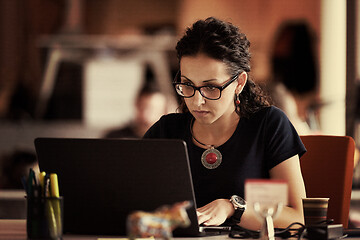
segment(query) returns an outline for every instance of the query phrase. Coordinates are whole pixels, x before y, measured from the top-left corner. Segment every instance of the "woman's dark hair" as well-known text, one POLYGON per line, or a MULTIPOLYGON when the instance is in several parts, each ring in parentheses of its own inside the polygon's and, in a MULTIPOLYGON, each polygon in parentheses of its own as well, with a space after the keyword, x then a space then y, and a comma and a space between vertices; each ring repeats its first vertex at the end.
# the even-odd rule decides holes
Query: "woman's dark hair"
MULTIPOLYGON (((236 112, 241 116, 246 117, 266 106, 270 105, 262 89, 250 79, 249 73, 251 69, 250 66, 250 58, 251 58, 249 50, 250 44, 245 34, 240 32, 237 27, 230 23, 222 21, 213 17, 210 17, 205 20, 200 20, 194 23, 191 27, 186 29, 184 36, 179 40, 176 47, 178 60, 180 61, 183 56, 195 56, 200 53, 204 54, 212 58, 223 61, 228 67, 229 75, 233 76, 244 71, 248 73, 248 78, 247 82, 239 96, 240 103, 236 109, 236 112)), ((180 111, 185 112, 189 111, 188 110, 182 98, 182 102, 180 106, 180 111)), ((234 98, 234 105, 235 103, 235 96, 234 98)))

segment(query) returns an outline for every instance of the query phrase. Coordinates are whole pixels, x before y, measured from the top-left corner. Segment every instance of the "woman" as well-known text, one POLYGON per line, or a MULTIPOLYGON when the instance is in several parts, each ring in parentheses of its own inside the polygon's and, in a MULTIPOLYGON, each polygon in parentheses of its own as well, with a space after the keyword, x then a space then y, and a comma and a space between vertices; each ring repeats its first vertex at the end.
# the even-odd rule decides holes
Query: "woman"
POLYGON ((280 216, 275 221, 275 227, 286 227, 293 222, 303 222, 301 198, 305 197, 305 190, 299 163, 299 157, 306 151, 294 128, 282 111, 269 105, 259 88, 249 79, 250 63, 249 42, 244 34, 239 32, 237 28, 230 23, 224 22, 214 18, 209 18, 194 23, 179 41, 176 47, 180 66, 174 85, 178 94, 182 97, 181 112, 164 116, 148 130, 144 138, 174 138, 184 140, 187 144, 197 205, 198 220, 199 224, 215 226, 222 224, 227 220, 235 221, 243 227, 251 229, 259 229, 261 224, 256 218, 252 208, 248 206, 245 210, 235 201, 229 201, 230 197, 234 195, 244 198, 244 181, 249 178, 259 178, 282 179, 287 181, 289 186, 289 206, 284 208, 280 216))

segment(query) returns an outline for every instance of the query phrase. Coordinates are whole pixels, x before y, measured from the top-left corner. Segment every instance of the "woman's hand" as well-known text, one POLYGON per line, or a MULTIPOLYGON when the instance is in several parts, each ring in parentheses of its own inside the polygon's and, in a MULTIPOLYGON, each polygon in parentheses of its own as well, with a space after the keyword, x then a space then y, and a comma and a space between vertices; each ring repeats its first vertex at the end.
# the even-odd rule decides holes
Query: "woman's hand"
POLYGON ((206 205, 197 209, 198 220, 199 224, 202 224, 206 226, 217 226, 225 222, 226 219, 233 215, 234 211, 234 207, 233 206, 228 199, 217 199, 206 205))

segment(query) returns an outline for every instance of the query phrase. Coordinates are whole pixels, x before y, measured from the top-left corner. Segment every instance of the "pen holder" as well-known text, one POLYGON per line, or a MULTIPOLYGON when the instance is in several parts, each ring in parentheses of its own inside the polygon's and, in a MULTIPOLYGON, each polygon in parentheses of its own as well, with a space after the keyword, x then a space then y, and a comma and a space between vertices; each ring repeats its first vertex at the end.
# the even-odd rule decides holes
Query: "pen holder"
POLYGON ((32 240, 39 239, 46 239, 57 240, 62 239, 63 227, 63 197, 27 197, 27 237, 32 240))

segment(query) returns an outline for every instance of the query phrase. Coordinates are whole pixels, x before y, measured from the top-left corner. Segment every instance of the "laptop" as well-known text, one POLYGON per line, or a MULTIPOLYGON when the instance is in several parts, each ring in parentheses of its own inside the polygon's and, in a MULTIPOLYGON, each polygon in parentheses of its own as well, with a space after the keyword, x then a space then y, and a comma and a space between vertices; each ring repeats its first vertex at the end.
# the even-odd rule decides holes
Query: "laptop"
POLYGON ((196 213, 196 207, 186 143, 181 140, 137 139, 95 139, 73 138, 38 138, 34 141, 40 169, 48 173, 58 173, 60 194, 64 199, 64 233, 88 235, 126 235, 126 219, 130 213, 137 210, 152 211, 163 205, 170 205, 176 202, 191 201, 192 205, 187 211, 192 224, 186 228, 177 228, 174 232, 174 236, 198 236, 203 234, 198 224, 196 213))

